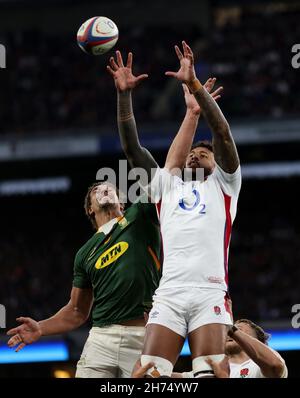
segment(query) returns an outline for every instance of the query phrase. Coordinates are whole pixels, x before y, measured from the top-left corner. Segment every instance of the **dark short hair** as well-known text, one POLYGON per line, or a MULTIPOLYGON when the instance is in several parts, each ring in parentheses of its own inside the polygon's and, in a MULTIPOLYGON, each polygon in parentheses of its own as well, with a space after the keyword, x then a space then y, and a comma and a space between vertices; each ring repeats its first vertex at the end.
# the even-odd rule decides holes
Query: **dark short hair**
MULTIPOLYGON (((94 189, 95 188, 101 185, 107 181, 100 181, 102 182, 97 182, 93 184, 89 187, 87 192, 85 196, 84 203, 84 207, 85 213, 88 218, 91 222, 94 228, 97 229, 97 225, 95 219, 95 214, 90 214, 89 212, 91 205, 91 194, 94 189)), ((114 186, 114 189, 115 187, 118 198, 120 199, 120 192, 118 188, 114 186)))
POLYGON ((235 324, 244 323, 250 326, 255 333, 258 340, 263 343, 267 345, 268 345, 268 341, 270 337, 270 334, 266 333, 263 329, 263 328, 259 326, 250 320, 248 319, 240 319, 236 321, 235 324))
POLYGON ((192 150, 196 148, 203 147, 211 151, 212 152, 213 152, 213 148, 212 143, 211 141, 206 140, 204 141, 198 141, 192 145, 191 151, 192 150))

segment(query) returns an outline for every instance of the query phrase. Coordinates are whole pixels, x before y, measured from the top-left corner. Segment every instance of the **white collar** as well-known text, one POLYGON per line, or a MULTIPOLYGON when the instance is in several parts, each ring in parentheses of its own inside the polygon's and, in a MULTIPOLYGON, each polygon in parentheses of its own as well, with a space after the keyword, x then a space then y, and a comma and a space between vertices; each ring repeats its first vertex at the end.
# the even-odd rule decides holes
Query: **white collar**
POLYGON ((111 219, 111 220, 104 224, 99 228, 97 232, 99 233, 102 232, 106 235, 111 231, 113 227, 118 221, 120 217, 118 217, 111 219))

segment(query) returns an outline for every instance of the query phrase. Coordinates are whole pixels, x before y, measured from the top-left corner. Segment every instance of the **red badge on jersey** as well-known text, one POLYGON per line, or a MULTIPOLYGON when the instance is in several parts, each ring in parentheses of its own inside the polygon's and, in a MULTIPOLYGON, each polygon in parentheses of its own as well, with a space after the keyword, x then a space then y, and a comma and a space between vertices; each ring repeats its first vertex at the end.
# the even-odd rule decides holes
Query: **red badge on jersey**
POLYGON ((249 374, 249 370, 248 368, 244 368, 242 369, 241 369, 240 373, 240 377, 243 378, 247 377, 249 374))
POLYGON ((218 306, 214 306, 214 311, 216 315, 220 315, 221 313, 221 308, 218 306))

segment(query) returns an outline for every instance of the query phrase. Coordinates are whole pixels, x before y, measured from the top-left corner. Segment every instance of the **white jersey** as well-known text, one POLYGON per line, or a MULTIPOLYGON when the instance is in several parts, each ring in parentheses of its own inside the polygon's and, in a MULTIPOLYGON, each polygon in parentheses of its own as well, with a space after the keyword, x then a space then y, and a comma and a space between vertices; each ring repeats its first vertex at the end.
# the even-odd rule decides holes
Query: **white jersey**
POLYGON ((240 167, 232 174, 224 172, 217 164, 212 174, 204 181, 191 181, 185 182, 177 176, 171 175, 168 170, 158 168, 148 188, 148 193, 157 204, 160 220, 164 254, 163 275, 158 289, 190 286, 221 289, 226 291, 228 286, 228 254, 232 223, 236 214, 237 202, 241 184, 241 172, 240 167))
MULTIPOLYGON (((265 377, 262 372, 258 365, 252 360, 249 358, 248 360, 240 364, 233 363, 229 363, 230 367, 230 378, 265 378, 265 377)), ((281 378, 287 378, 288 376, 288 370, 284 360, 279 354, 278 352, 274 351, 275 354, 281 359, 284 364, 284 369, 281 378)), ((184 378, 193 378, 193 372, 191 371, 189 372, 184 372, 181 374, 183 379, 184 378)))
MULTIPOLYGON (((241 364, 231 363, 230 364, 230 378, 265 378, 260 368, 253 360, 250 359, 241 364)), ((288 376, 288 371, 285 362, 281 356, 276 352, 275 352, 282 360, 285 366, 284 365, 284 370, 282 376, 281 374, 281 378, 287 378, 288 376)))

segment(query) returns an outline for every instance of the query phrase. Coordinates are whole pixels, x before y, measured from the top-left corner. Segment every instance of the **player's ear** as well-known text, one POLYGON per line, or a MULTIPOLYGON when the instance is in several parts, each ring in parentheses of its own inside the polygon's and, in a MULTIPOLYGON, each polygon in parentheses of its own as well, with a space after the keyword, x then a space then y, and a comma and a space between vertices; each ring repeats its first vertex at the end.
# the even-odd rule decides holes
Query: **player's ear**
POLYGON ((121 212, 124 212, 125 208, 125 204, 124 203, 120 203, 120 208, 121 212))

